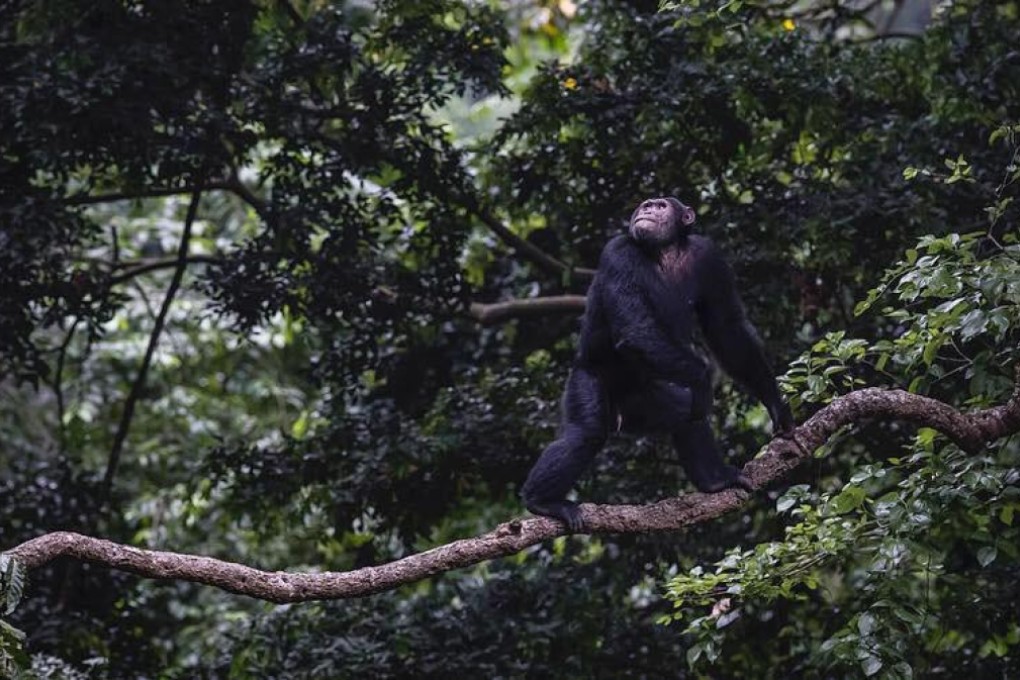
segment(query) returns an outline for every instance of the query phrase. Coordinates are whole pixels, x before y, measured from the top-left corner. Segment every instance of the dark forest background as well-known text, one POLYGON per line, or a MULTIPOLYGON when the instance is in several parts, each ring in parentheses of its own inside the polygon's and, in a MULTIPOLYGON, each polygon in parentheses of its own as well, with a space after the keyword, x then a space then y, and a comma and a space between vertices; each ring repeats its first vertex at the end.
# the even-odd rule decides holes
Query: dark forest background
MULTIPOLYGON (((220 557, 267 569, 343 570, 382 562, 482 531, 523 512, 516 493, 531 463, 556 431, 558 396, 573 356, 579 313, 519 314, 482 324, 483 304, 583 293, 602 246, 646 196, 673 194, 697 208, 699 229, 724 248, 798 420, 857 386, 899 386, 967 409, 1001 403, 1010 392, 1020 326, 1020 248, 1017 237, 1020 119, 1020 3, 1006 0, 637 2, 382 0, 376 2, 276 1, 10 0, 0 10, 0 549, 54 530, 73 530, 140 546, 220 557)), ((26 575, 0 556, 0 675, 44 678, 664 678, 1002 678, 1020 675, 1020 548, 1014 517, 1020 505, 1015 437, 969 456, 930 429, 865 421, 835 437, 787 487, 772 489, 746 510, 680 534, 566 537, 510 557, 361 600, 277 607, 181 582, 154 582, 66 560, 26 575)), ((643 503, 690 490, 666 441, 617 437, 582 482, 579 497, 603 503, 643 503)), ((719 380, 715 423, 730 461, 748 460, 769 437, 766 412, 727 380, 719 380)))

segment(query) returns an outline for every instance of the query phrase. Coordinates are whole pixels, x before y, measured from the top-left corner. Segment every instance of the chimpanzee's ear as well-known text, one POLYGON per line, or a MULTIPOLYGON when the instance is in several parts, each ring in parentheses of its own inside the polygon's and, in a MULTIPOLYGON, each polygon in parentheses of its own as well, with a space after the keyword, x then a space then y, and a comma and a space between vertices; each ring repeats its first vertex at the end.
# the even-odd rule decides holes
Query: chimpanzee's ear
POLYGON ((696 220, 696 216, 694 210, 687 206, 683 206, 680 217, 681 221, 685 226, 689 226, 693 224, 696 220))
POLYGON ((680 221, 685 226, 690 226, 696 221, 696 214, 692 208, 684 204, 675 197, 669 197, 668 199, 676 211, 680 221))

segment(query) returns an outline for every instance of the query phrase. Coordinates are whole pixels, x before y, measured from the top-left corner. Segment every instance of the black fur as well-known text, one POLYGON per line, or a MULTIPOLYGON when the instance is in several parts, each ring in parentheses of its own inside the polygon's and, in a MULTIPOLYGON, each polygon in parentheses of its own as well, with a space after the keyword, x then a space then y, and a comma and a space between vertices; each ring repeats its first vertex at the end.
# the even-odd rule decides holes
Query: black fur
POLYGON ((580 509, 565 496, 601 448, 611 430, 670 433, 687 475, 702 492, 713 492, 737 485, 751 490, 750 482, 735 468, 723 462, 707 419, 711 405, 710 370, 692 346, 695 324, 699 324, 710 348, 722 367, 766 405, 777 434, 793 427, 791 413, 781 398, 757 334, 745 316, 729 266, 709 239, 688 233, 695 213, 674 198, 645 200, 632 216, 628 234, 612 238, 603 250, 596 276, 589 289, 576 362, 567 382, 562 402, 563 422, 560 437, 546 448, 529 475, 521 492, 529 511, 563 520, 572 532, 584 530, 580 509))

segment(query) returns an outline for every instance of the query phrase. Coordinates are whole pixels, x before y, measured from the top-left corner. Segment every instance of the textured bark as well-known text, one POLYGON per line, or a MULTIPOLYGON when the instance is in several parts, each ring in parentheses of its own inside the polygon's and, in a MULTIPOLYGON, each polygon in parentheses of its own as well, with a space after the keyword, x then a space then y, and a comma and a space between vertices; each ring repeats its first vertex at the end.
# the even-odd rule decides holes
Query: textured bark
POLYGON ((585 297, 580 295, 563 295, 512 300, 488 304, 474 303, 470 304, 470 313, 478 322, 484 325, 496 324, 512 318, 516 318, 549 315, 560 315, 568 313, 574 313, 579 315, 585 310, 585 297))
MULTIPOLYGON (((33 539, 7 551, 31 570, 59 557, 69 557, 156 579, 185 580, 268 601, 282 603, 362 597, 418 581, 446 571, 517 553, 528 547, 567 533, 558 522, 542 517, 512 520, 481 536, 455 541, 390 563, 346 572, 303 573, 269 572, 209 557, 144 550, 74 533, 56 532, 33 539)), ((747 464, 744 471, 759 489, 786 476, 843 426, 869 418, 898 419, 937 429, 967 451, 974 452, 1002 437, 1020 431, 1020 371, 1017 386, 1006 405, 966 414, 944 403, 898 390, 862 389, 834 400, 786 437, 773 439, 763 454, 747 464)), ((690 494, 647 505, 581 505, 590 533, 633 533, 675 531, 694 524, 705 522, 740 508, 751 496, 737 489, 713 494, 690 494)))

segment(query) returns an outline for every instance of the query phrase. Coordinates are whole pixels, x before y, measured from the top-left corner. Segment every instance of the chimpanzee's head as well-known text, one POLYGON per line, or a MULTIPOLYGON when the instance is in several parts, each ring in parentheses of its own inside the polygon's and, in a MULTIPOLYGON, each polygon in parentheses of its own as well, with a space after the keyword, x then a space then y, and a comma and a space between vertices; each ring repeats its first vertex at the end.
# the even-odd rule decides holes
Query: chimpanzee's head
POLYGON ((679 240, 687 234, 695 219, 694 210, 673 197, 647 199, 641 203, 634 212, 630 220, 629 231, 630 236, 639 243, 654 247, 661 247, 679 240))

